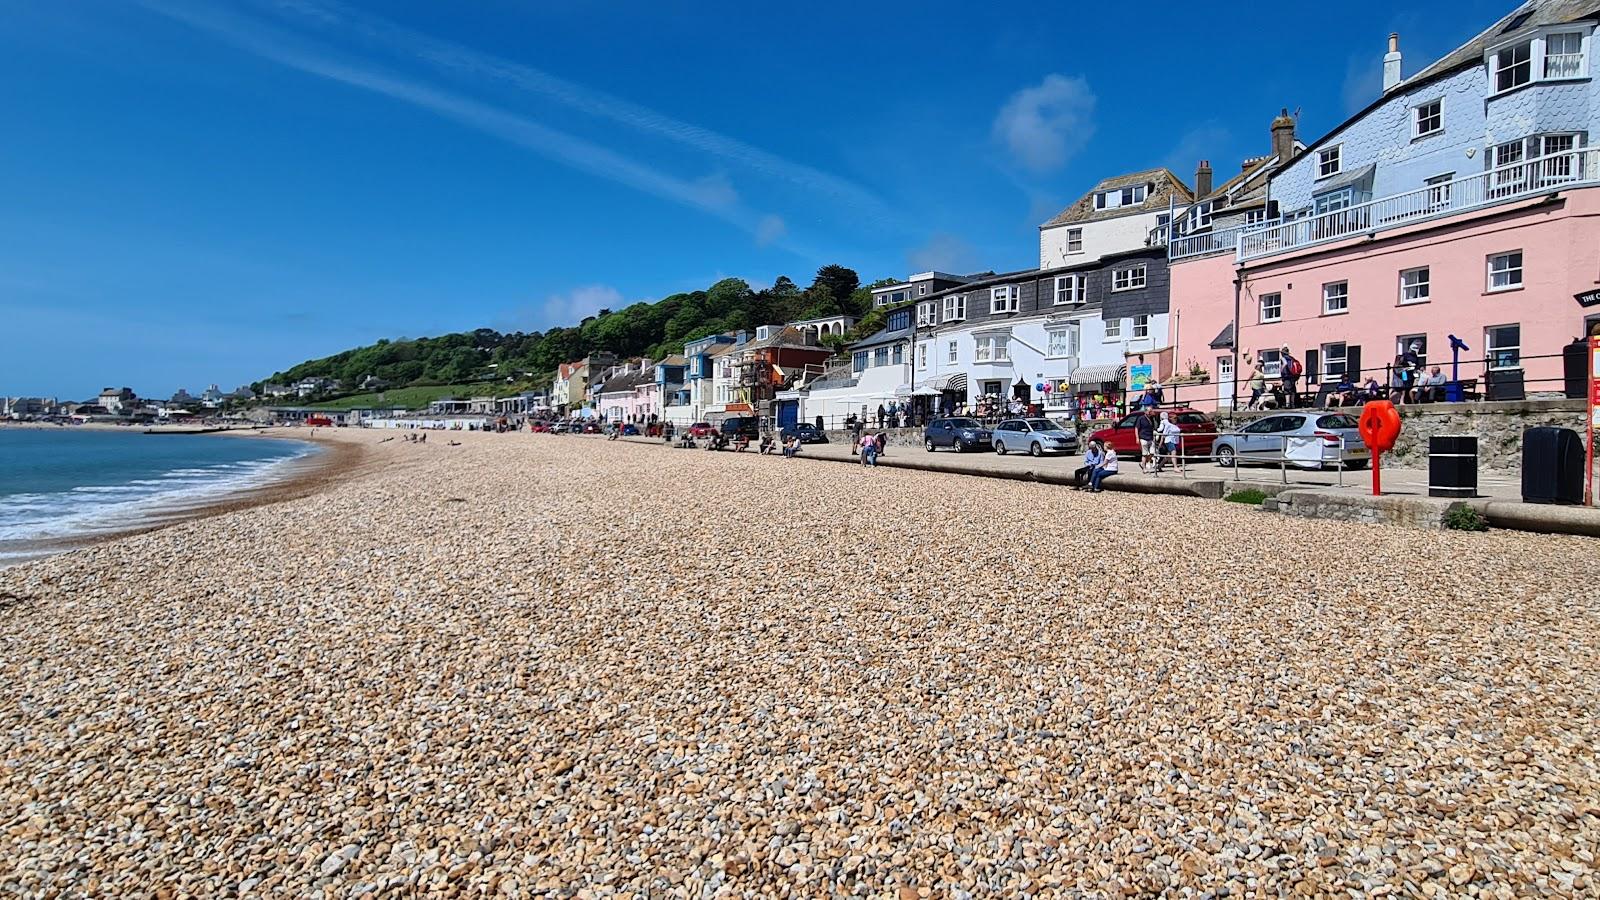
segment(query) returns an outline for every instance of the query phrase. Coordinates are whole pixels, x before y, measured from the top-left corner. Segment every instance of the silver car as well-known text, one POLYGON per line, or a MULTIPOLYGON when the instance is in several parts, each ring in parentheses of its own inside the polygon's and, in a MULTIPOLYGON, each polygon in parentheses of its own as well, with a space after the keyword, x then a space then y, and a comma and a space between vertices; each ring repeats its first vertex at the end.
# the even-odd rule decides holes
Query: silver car
POLYGON ((1359 433, 1357 419, 1352 415, 1308 410, 1274 414, 1255 420, 1237 431, 1218 436, 1213 446, 1213 454, 1217 463, 1224 466, 1239 464, 1280 464, 1285 461, 1294 467, 1312 469, 1343 464, 1346 468, 1359 469, 1367 466, 1370 455, 1359 433))
POLYGON ((1019 418, 1002 421, 993 431, 993 443, 996 454, 1004 455, 1012 450, 1025 451, 1036 457, 1049 453, 1071 453, 1077 450, 1079 441, 1075 430, 1068 430, 1054 421, 1044 418, 1019 418))

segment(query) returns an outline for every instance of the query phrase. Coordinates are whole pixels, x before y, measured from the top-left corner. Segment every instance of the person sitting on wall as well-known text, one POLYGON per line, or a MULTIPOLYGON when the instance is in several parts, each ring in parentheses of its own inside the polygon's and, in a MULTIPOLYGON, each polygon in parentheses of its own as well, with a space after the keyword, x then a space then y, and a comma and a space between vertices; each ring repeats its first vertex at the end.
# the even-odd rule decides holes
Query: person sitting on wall
POLYGON ((1361 403, 1360 391, 1350 378, 1349 373, 1341 374, 1339 382, 1335 385, 1332 397, 1334 406, 1355 406, 1361 403))
POLYGON ((1418 400, 1425 403, 1434 402, 1443 402, 1445 398, 1445 388, 1447 381, 1439 366, 1434 366, 1428 373, 1421 378, 1418 389, 1418 400))

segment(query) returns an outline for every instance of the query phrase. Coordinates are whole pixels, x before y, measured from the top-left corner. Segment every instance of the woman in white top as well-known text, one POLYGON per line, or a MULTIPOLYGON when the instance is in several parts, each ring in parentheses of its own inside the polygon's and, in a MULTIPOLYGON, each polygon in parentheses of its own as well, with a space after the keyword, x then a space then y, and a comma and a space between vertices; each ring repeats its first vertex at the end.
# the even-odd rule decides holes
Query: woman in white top
POLYGON ((1157 459, 1156 471, 1159 473, 1162 463, 1169 460, 1181 474, 1183 470, 1182 457, 1180 452, 1181 430, 1176 423, 1171 420, 1168 412, 1161 412, 1158 428, 1158 438, 1161 444, 1160 453, 1157 459))
POLYGON ((1099 466, 1090 475, 1090 492, 1102 492, 1100 485, 1105 478, 1115 475, 1118 471, 1118 458, 1115 450, 1108 445, 1105 450, 1105 454, 1099 466))

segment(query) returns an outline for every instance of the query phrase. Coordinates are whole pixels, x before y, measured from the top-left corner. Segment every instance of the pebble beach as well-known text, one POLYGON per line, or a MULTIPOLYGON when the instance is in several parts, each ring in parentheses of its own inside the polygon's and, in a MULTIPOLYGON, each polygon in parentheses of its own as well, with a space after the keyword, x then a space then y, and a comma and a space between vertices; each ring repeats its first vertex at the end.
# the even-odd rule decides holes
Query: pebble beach
POLYGON ((945 897, 1568 897, 1600 895, 1600 546, 1590 539, 1503 532, 1468 534, 1268 518, 1241 504, 1112 493, 1089 495, 1047 485, 550 435, 433 433, 423 446, 339 428, 317 439, 360 446, 360 460, 310 493, 140 533, 0 571, 0 891, 25 896, 204 896, 945 897))

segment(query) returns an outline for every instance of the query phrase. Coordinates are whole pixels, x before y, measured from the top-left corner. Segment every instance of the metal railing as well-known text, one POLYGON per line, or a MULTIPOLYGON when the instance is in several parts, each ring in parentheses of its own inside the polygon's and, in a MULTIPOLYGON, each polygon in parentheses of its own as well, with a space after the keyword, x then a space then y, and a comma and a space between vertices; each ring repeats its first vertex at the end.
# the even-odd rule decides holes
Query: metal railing
POLYGON ((1170 260, 1176 260, 1216 254, 1237 253, 1240 236, 1248 232, 1271 227, 1281 223, 1281 219, 1272 219, 1261 222, 1235 225, 1211 231, 1181 236, 1168 244, 1168 255, 1170 260))
POLYGON ((1580 149, 1548 155, 1332 211, 1252 229, 1238 235, 1237 259, 1241 262, 1376 231, 1535 196, 1573 186, 1600 183, 1600 149, 1580 149))

